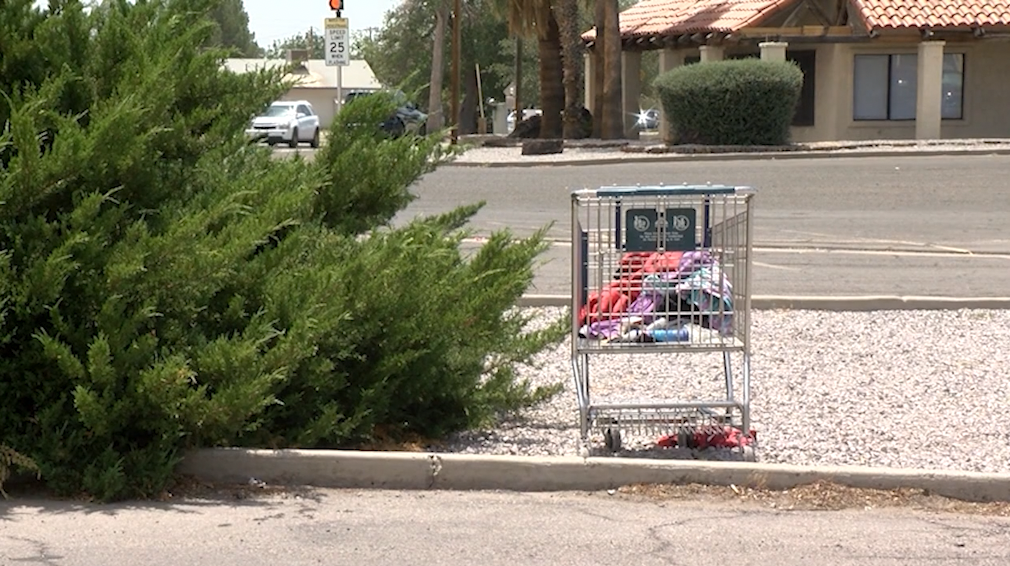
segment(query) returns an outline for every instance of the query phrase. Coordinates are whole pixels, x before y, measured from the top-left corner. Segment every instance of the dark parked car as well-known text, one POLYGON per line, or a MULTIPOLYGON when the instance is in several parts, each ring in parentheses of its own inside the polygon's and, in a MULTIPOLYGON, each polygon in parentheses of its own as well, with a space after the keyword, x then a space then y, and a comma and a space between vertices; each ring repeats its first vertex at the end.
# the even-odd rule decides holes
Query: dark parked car
MULTIPOLYGON (((395 113, 380 124, 380 129, 394 137, 399 137, 409 132, 422 136, 426 134, 426 128, 427 114, 419 110, 413 102, 409 101, 401 91, 396 91, 391 94, 397 105, 395 113)), ((373 91, 352 91, 345 96, 345 104, 359 97, 371 95, 373 91)))

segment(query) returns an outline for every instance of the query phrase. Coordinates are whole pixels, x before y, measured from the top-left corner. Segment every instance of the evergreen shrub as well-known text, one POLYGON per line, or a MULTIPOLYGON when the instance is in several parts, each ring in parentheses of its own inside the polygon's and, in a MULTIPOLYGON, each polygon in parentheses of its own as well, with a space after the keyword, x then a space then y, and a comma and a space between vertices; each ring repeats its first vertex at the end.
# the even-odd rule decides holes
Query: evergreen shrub
POLYGON ((787 145, 790 139, 790 128, 802 87, 803 75, 798 66, 791 62, 772 62, 750 58, 685 65, 659 75, 654 82, 671 130, 673 143, 684 144, 755 146, 765 145, 787 145))
POLYGON ((111 1, 86 10, 75 0, 54 3, 52 12, 36 9, 31 0, 0 2, 0 113, 0 398, 0 469, 36 464, 43 480, 58 494, 88 494, 101 500, 151 496, 166 488, 185 449, 208 446, 353 447, 378 435, 435 437, 485 423, 503 413, 547 398, 557 388, 534 388, 516 379, 516 368, 562 336, 562 322, 532 333, 523 312, 511 307, 532 281, 533 263, 544 248, 543 232, 521 240, 501 231, 472 258, 460 251, 466 225, 481 203, 395 226, 390 221, 413 199, 408 187, 442 160, 440 138, 387 139, 376 127, 394 103, 381 95, 347 107, 329 130, 329 142, 311 159, 278 157, 243 136, 250 119, 289 88, 279 70, 233 74, 223 68, 224 51, 202 48, 213 28, 206 16, 215 0, 111 1))

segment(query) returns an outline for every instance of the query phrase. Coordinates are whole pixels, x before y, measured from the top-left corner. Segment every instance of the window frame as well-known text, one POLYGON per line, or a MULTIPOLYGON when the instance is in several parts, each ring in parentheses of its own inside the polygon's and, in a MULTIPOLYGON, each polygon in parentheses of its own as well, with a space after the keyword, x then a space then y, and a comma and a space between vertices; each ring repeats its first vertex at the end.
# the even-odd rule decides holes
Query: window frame
MULTIPOLYGON (((851 117, 852 121, 858 123, 876 122, 903 123, 914 123, 916 118, 913 116, 909 118, 892 118, 894 111, 892 104, 892 91, 894 71, 894 57, 902 55, 919 55, 915 53, 855 53, 853 57, 853 71, 851 117), (859 118, 856 114, 856 60, 861 57, 887 57, 887 67, 886 88, 884 95, 886 106, 886 118, 859 118)), ((944 60, 947 56, 955 56, 960 58, 961 76, 959 98, 960 102, 958 110, 958 117, 944 117, 941 105, 941 121, 963 121, 965 113, 964 103, 965 99, 965 79, 967 67, 967 58, 964 52, 943 53, 944 60)), ((941 98, 944 90, 941 90, 941 98)), ((943 84, 941 79, 941 89, 943 84)))

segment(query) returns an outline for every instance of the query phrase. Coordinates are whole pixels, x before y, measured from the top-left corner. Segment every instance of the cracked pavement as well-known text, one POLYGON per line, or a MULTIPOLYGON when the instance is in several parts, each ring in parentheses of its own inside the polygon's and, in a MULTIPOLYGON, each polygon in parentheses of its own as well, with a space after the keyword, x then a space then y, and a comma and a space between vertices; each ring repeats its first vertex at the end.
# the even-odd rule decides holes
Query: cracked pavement
POLYGON ((94 505, 40 500, 0 501, 0 564, 45 564, 87 566, 110 564, 245 566, 331 564, 377 565, 381 564, 500 565, 525 564, 575 565, 598 564, 668 565, 728 562, 738 565, 874 565, 943 563, 971 565, 1010 564, 1010 518, 921 511, 904 508, 834 511, 782 511, 757 503, 730 501, 660 500, 602 493, 395 492, 385 491, 310 490, 242 498, 224 491, 210 499, 94 505))

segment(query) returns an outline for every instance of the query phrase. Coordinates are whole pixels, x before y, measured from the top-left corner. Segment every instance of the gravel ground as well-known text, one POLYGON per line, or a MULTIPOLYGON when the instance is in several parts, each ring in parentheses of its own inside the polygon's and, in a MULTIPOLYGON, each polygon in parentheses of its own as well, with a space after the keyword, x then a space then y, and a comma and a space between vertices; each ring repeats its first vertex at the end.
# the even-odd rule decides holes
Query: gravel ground
MULTIPOLYGON (((888 311, 884 312, 754 311, 752 333, 752 415, 758 438, 757 461, 803 465, 847 465, 1001 472, 1010 469, 1010 429, 1003 420, 1010 408, 1010 382, 1007 378, 1010 355, 1010 311, 888 311)), ((541 455, 579 455, 580 447, 575 396, 571 384, 570 346, 568 341, 541 355, 536 368, 524 368, 524 376, 536 384, 564 382, 565 391, 550 402, 502 422, 496 429, 461 433, 436 450, 463 453, 541 455)), ((593 401, 641 401, 721 394, 721 356, 708 354, 599 356, 591 360, 593 401), (658 368, 678 368, 664 377, 658 368)), ((654 447, 657 433, 637 434, 625 432, 621 456, 663 458, 739 458, 725 451, 694 454, 654 447)), ((562 308, 532 309, 541 321, 563 314, 562 308)), ((594 454, 602 453, 600 434, 591 436, 594 454)))
MULTIPOLYGON (((468 150, 455 158, 454 162, 464 164, 491 163, 545 163, 577 161, 588 161, 600 159, 652 159, 661 160, 676 155, 675 153, 622 152, 619 148, 592 148, 576 147, 566 148, 562 154, 533 156, 521 156, 521 147, 476 147, 468 150)), ((916 152, 926 150, 945 150, 953 152, 985 149, 996 150, 1010 150, 1010 140, 995 142, 991 140, 952 140, 916 143, 876 142, 849 142, 837 149, 832 149, 830 153, 857 154, 872 151, 916 152)), ((832 147, 828 141, 809 145, 819 147, 832 147)), ((815 153, 827 153, 829 151, 821 150, 815 153)))

